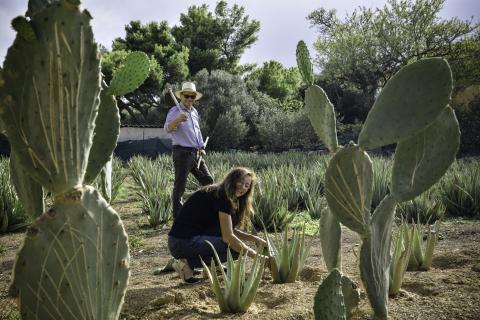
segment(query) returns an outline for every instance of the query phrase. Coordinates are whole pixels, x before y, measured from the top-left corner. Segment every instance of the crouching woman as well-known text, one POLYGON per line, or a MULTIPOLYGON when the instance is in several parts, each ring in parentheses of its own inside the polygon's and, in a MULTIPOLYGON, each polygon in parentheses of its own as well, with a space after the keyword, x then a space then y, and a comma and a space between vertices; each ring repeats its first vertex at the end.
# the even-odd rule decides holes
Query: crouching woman
POLYGON ((198 281, 193 275, 193 270, 202 266, 200 259, 209 264, 214 255, 213 251, 206 240, 213 244, 222 262, 227 260, 227 247, 233 249, 232 255, 236 258, 240 252, 246 252, 248 256, 255 257, 258 253, 244 242, 253 242, 259 247, 266 246, 266 242, 262 239, 239 229, 249 224, 253 210, 252 205, 254 189, 256 178, 254 172, 246 168, 234 168, 227 174, 222 182, 204 187, 192 194, 184 204, 179 213, 175 218, 168 239, 168 247, 175 260, 173 267, 184 281, 188 283, 193 283, 198 281))

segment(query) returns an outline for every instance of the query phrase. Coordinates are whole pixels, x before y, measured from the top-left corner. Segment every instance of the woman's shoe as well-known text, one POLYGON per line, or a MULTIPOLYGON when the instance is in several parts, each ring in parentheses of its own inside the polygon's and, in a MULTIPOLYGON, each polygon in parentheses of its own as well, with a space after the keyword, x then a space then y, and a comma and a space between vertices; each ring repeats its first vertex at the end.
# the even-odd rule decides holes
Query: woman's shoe
POLYGON ((173 269, 174 269, 183 281, 189 284, 191 284, 195 283, 199 281, 199 279, 194 277, 193 275, 194 275, 193 271, 188 264, 186 260, 187 259, 176 259, 172 264, 173 269))

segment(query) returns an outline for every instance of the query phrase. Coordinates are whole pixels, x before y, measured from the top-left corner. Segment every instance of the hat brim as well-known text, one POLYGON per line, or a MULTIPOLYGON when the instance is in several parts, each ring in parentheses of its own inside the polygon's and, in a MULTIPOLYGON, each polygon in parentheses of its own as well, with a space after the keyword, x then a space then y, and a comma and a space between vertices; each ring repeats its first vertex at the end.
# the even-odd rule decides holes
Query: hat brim
POLYGON ((190 90, 186 89, 188 90, 179 90, 175 92, 175 96, 180 99, 181 99, 181 94, 184 93, 191 93, 196 95, 194 102, 195 101, 200 100, 203 95, 203 94, 197 91, 190 90))

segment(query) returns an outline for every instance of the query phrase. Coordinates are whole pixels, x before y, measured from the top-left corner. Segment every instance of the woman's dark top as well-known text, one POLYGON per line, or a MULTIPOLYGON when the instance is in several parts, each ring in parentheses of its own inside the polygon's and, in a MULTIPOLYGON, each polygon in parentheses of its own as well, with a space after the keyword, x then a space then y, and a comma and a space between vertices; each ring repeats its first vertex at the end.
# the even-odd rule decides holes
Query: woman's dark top
POLYGON ((232 226, 235 227, 239 221, 237 214, 233 214, 232 206, 223 189, 218 192, 214 189, 209 191, 199 190, 193 193, 184 204, 174 221, 171 229, 168 235, 178 238, 191 238, 198 235, 221 236, 221 231, 219 217, 219 211, 223 212, 230 215, 232 219, 232 226))

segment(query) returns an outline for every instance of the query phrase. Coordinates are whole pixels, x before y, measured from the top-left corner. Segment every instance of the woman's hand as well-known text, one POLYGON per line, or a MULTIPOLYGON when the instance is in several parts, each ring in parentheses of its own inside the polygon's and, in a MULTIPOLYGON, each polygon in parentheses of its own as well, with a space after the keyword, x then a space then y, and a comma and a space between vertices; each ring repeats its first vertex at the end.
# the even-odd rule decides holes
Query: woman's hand
POLYGON ((267 247, 267 242, 263 239, 257 236, 254 236, 254 241, 257 247, 267 247))

